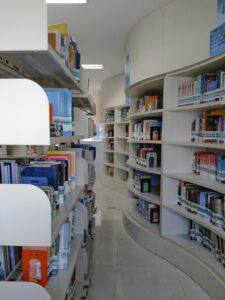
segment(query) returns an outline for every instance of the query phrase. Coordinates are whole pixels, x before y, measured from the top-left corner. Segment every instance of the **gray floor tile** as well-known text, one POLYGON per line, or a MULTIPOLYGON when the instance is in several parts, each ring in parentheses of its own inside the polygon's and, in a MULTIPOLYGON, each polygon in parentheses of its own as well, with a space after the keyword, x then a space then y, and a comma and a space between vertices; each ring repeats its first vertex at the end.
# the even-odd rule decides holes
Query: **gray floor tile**
POLYGON ((177 273, 180 279, 181 284, 183 288, 188 300, 210 300, 210 298, 195 282, 183 272, 177 269, 177 273))
POLYGON ((111 239, 96 239, 94 243, 93 256, 93 260, 91 261, 95 264, 98 264, 108 266, 116 265, 117 260, 118 242, 117 240, 111 239))
POLYGON ((178 277, 175 270, 168 269, 164 268, 147 268, 118 266, 117 268, 116 291, 116 295, 115 300, 135 300, 139 299, 144 300, 156 299, 159 300, 186 300, 184 292, 178 281, 178 277))

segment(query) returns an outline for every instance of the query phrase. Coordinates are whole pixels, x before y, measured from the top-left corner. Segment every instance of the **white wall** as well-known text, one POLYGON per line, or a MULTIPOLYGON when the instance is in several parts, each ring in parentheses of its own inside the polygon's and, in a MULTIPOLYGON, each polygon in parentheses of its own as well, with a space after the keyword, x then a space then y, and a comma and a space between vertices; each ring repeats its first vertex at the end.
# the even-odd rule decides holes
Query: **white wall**
POLYGON ((137 25, 133 29, 128 36, 126 44, 126 53, 130 55, 130 59, 131 79, 132 83, 159 74, 174 70, 199 61, 209 57, 209 48, 210 32, 216 25, 216 0, 173 0, 168 4, 145 18, 137 25))
POLYGON ((94 102, 96 105, 96 115, 91 117, 91 119, 93 119, 96 124, 102 122, 102 90, 98 89, 94 90, 91 90, 90 93, 92 97, 94 102))
POLYGON ((124 79, 124 75, 123 73, 116 76, 114 76, 104 81, 102 85, 102 106, 103 110, 104 108, 116 106, 125 104, 125 94, 124 92, 125 88, 124 79))

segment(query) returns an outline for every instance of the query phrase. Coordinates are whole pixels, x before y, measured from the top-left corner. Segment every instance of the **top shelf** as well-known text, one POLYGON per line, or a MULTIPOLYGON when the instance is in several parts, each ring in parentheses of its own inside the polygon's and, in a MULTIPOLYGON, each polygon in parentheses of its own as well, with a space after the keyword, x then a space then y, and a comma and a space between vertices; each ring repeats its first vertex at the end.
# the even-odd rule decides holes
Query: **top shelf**
POLYGON ((83 92, 79 82, 75 78, 72 73, 64 64, 60 57, 55 53, 53 49, 49 46, 47 51, 32 51, 10 52, 0 52, 0 78, 23 78, 25 77, 33 80, 37 82, 44 87, 49 87, 68 88, 77 91, 81 94, 83 92))
POLYGON ((156 94, 162 93, 163 89, 164 81, 164 74, 157 76, 146 79, 138 82, 134 84, 127 88, 125 92, 128 97, 135 98, 141 97, 147 95, 147 93, 158 93, 156 94))
POLYGON ((75 107, 78 107, 83 110, 89 115, 95 115, 96 113, 96 106, 91 95, 78 93, 74 92, 72 95, 73 103, 75 107))

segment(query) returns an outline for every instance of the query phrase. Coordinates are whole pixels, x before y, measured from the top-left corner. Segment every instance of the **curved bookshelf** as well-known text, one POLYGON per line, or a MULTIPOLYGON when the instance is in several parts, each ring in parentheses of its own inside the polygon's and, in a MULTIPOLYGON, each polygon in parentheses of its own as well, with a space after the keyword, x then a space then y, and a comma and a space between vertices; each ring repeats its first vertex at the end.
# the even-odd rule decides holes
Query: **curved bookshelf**
POLYGON ((129 138, 128 143, 139 144, 162 144, 162 143, 161 139, 160 141, 156 141, 150 140, 152 141, 146 140, 140 140, 134 139, 130 139, 129 138))
POLYGON ((160 205, 160 199, 159 190, 158 188, 154 188, 151 193, 142 193, 135 188, 134 187, 131 179, 129 179, 127 183, 128 190, 131 192, 135 195, 148 202, 158 205, 160 205))
POLYGON ((203 218, 195 214, 193 214, 189 212, 183 207, 181 207, 176 204, 167 204, 162 206, 164 207, 172 212, 176 213, 189 219, 207 228, 219 236, 223 239, 225 239, 225 231, 215 226, 211 223, 203 218))
POLYGON ((213 109, 220 109, 224 108, 225 104, 225 101, 223 100, 219 100, 217 101, 212 102, 208 103, 205 103, 193 105, 188 105, 180 106, 165 108, 165 111, 172 112, 193 111, 197 111, 201 112, 205 111, 209 111, 213 109))
POLYGON ((165 141, 164 144, 169 145, 179 146, 190 147, 203 148, 218 149, 225 150, 225 144, 209 143, 200 143, 188 141, 165 141))
POLYGON ((157 117, 162 116, 163 110, 164 109, 156 109, 158 110, 154 110, 146 112, 141 112, 133 114, 130 115, 130 119, 133 120, 134 120, 147 117, 157 117))
POLYGON ((197 175, 193 173, 164 173, 164 176, 168 176, 167 177, 188 182, 201 186, 205 187, 220 193, 225 194, 225 185, 223 184, 218 183, 214 180, 207 178, 206 177, 197 175))
POLYGON ((142 167, 137 164, 136 163, 134 159, 129 159, 127 163, 129 167, 130 166, 133 169, 139 170, 147 173, 156 174, 160 175, 161 173, 161 169, 159 168, 150 168, 142 167))
POLYGON ((161 92, 163 88, 164 80, 164 74, 157 76, 142 80, 138 82, 133 84, 127 88, 125 92, 128 97, 134 98, 143 96, 150 91, 153 93, 161 92))

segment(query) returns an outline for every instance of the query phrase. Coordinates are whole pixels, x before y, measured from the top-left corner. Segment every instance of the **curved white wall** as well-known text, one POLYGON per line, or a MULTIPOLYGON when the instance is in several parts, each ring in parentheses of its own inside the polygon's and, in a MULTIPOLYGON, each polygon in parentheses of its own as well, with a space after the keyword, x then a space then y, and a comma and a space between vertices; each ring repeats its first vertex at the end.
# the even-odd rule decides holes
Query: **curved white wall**
POLYGON ((216 25, 216 0, 173 0, 168 4, 148 16, 133 28, 133 30, 129 33, 126 44, 126 53, 130 55, 130 61, 131 79, 132 83, 156 75, 174 70, 194 63, 209 57, 209 48, 210 32, 216 25))
POLYGON ((105 80, 102 85, 102 106, 103 110, 104 108, 116 106, 125 104, 125 96, 124 89, 125 91, 124 77, 124 73, 117 75, 105 80))

